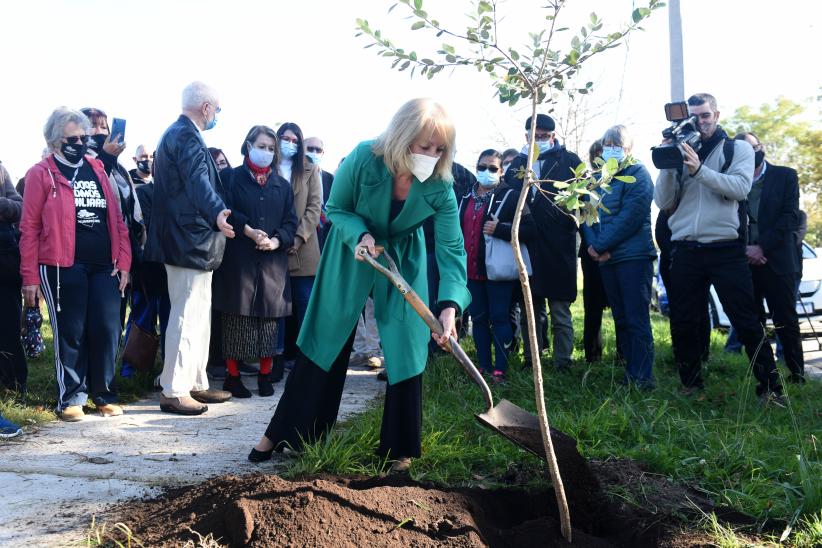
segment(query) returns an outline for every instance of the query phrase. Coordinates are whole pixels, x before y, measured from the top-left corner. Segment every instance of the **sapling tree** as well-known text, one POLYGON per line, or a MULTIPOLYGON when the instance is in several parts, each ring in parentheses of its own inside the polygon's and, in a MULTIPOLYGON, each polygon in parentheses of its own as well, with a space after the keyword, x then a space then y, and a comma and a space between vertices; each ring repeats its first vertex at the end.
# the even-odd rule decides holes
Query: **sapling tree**
MULTIPOLYGON (((378 55, 392 59, 392 68, 431 79, 445 70, 472 67, 488 74, 498 100, 511 106, 522 100, 530 101, 532 121, 536 119, 538 105, 552 103, 559 92, 572 96, 589 94, 593 88, 593 81, 575 89, 571 87, 582 65, 593 57, 618 46, 629 33, 640 28, 640 23, 665 4, 658 0, 648 0, 647 5, 633 10, 629 21, 609 32, 603 32, 603 20, 593 12, 579 27, 578 33, 559 23, 560 15, 567 2, 563 0, 541 0, 543 16, 537 29, 527 33, 527 41, 521 46, 514 46, 502 39, 499 23, 502 17, 495 0, 474 0, 465 29, 460 31, 442 25, 434 16, 424 9, 423 0, 396 0, 388 11, 401 7, 412 22, 410 28, 414 31, 426 31, 446 40, 437 51, 422 53, 401 47, 363 19, 357 19, 357 35, 371 39, 365 48, 375 47, 378 55), (571 32, 570 44, 560 46, 558 36, 571 32)), ((539 418, 541 435, 560 512, 562 533, 568 541, 572 541, 570 516, 563 485, 553 448, 545 405, 544 389, 530 286, 518 239, 523 209, 533 189, 545 195, 559 209, 577 221, 590 224, 598 221, 603 193, 608 193, 615 178, 626 183, 633 182, 633 178, 618 173, 634 159, 597 161, 594 170, 582 163, 562 180, 539 180, 532 168, 540 152, 535 142, 536 123, 532 122, 527 147, 527 162, 516 175, 524 181, 513 220, 512 243, 524 299, 533 367, 536 405, 539 418)), ((522 31, 513 37, 520 41, 526 33, 522 31)), ((544 238, 550 238, 552 234, 540 234, 544 238)))

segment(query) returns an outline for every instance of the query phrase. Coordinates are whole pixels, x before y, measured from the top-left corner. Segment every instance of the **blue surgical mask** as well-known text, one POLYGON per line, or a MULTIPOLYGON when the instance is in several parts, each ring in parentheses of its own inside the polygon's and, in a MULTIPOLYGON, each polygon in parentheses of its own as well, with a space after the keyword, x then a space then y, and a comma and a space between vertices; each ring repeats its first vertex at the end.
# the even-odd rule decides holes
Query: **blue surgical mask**
POLYGON ((477 180, 480 185, 486 188, 495 187, 499 182, 500 178, 498 173, 492 173, 487 170, 483 171, 478 171, 476 175, 477 180))
POLYGON ((321 161, 321 155, 317 153, 313 152, 306 152, 306 155, 314 165, 319 165, 321 161))
POLYGON ((217 122, 217 114, 215 111, 214 117, 210 120, 206 120, 205 130, 210 130, 214 128, 216 126, 217 122))
POLYGON ((281 155, 285 158, 291 158, 298 153, 298 145, 289 141, 281 140, 280 143, 280 149, 281 155))
POLYGON ((274 158, 274 153, 268 150, 252 147, 249 144, 249 160, 255 165, 261 168, 264 168, 270 166, 274 158))
POLYGON ((551 140, 545 140, 543 141, 536 141, 538 148, 539 146, 540 154, 541 154, 545 153, 552 149, 555 143, 551 140))
POLYGON ((625 158, 625 152, 623 147, 617 146, 604 146, 602 153, 602 159, 606 162, 613 158, 620 162, 625 158))

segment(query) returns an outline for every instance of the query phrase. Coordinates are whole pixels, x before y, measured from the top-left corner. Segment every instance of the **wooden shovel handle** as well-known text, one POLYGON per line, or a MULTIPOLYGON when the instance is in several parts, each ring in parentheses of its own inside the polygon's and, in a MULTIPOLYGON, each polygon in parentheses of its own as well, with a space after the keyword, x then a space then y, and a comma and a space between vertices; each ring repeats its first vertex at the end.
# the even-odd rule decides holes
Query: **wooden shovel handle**
MULTIPOLYGON (((440 336, 443 334, 443 328, 440 322, 412 288, 395 268, 395 263, 388 253, 384 253, 384 246, 376 246, 377 250, 385 255, 386 259, 393 268, 387 268, 378 262, 367 251, 361 252, 366 262, 388 278, 391 283, 400 291, 403 297, 423 320, 432 332, 440 336)), ((454 356, 469 376, 480 388, 488 411, 493 408, 493 398, 489 387, 485 380, 454 337, 450 337, 446 347, 454 356)))

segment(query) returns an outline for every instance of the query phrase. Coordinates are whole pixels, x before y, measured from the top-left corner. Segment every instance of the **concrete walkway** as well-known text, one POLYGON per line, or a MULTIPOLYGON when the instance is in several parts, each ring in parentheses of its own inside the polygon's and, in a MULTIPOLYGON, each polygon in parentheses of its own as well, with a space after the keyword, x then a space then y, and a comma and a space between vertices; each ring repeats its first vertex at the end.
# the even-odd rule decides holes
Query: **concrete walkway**
POLYGON ((822 382, 822 352, 816 340, 806 340, 803 341, 806 376, 810 379, 814 379, 822 382))
MULTIPOLYGON (((268 398, 256 397, 256 377, 246 377, 245 382, 254 394, 253 398, 209 406, 208 414, 198 417, 183 417, 159 412, 159 395, 127 406, 125 416, 105 419, 92 414, 80 423, 55 422, 0 445, 0 484, 2 491, 0 510, 0 546, 64 546, 77 543, 87 533, 92 517, 114 502, 156 493, 159 486, 194 483, 213 476, 278 470, 284 457, 262 465, 252 465, 245 457, 262 435, 282 392, 283 383, 276 384, 275 396, 268 398)), ((361 411, 384 390, 384 383, 377 381, 375 371, 349 370, 340 413, 341 419, 361 411)))

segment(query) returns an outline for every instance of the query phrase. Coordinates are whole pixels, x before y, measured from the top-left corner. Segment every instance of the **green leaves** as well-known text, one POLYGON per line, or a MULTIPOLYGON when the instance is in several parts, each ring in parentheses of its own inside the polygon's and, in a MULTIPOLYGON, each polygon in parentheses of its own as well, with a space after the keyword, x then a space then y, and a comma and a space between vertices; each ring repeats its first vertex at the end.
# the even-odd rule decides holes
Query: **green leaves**
MULTIPOLYGON (((575 96, 590 94, 594 89, 591 81, 580 87, 573 79, 579 75, 582 65, 593 56, 619 46, 626 35, 638 28, 638 23, 664 4, 658 0, 646 0, 648 5, 634 9, 627 25, 602 34, 603 20, 593 12, 573 26, 559 25, 558 16, 566 0, 555 0, 547 3, 544 27, 529 33, 524 46, 515 48, 503 43, 495 22, 501 17, 495 0, 472 0, 473 9, 467 12, 468 23, 460 29, 443 27, 423 9, 423 0, 395 0, 389 10, 390 14, 399 4, 409 11, 410 31, 424 30, 447 40, 438 50, 417 52, 399 47, 363 19, 356 20, 356 34, 369 36, 372 40, 365 48, 377 47, 377 54, 391 59, 391 68, 431 79, 446 67, 470 66, 490 77, 495 94, 501 103, 513 106, 523 99, 528 100, 532 107, 551 101, 560 91, 573 100, 575 96), (567 32, 576 27, 580 31, 571 37, 567 47, 557 48, 552 41, 558 33, 567 32)), ((573 177, 566 181, 552 182, 555 202, 585 222, 598 220, 601 206, 600 192, 610 192, 613 179, 626 183, 633 182, 633 177, 617 174, 630 163, 596 159, 593 172, 584 163, 573 170, 573 177)), ((525 180, 534 176, 530 170, 524 169, 517 175, 525 180)))
POLYGON ((635 8, 632 14, 632 19, 634 23, 639 23, 643 19, 649 16, 651 12, 651 10, 647 8, 635 8))

